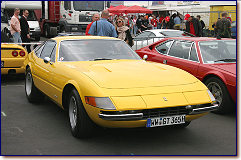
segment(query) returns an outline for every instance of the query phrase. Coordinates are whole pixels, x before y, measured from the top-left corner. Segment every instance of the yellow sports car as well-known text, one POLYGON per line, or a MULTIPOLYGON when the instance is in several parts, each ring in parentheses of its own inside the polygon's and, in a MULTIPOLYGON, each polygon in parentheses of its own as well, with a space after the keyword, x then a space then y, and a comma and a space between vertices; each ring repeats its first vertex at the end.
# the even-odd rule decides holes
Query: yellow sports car
POLYGON ((144 61, 123 41, 119 39, 107 37, 89 36, 63 36, 50 39, 41 45, 29 54, 24 63, 26 70, 25 92, 29 102, 34 102, 41 101, 43 94, 46 95, 57 104, 68 112, 71 131, 74 136, 83 138, 91 135, 97 126, 108 127, 113 128, 118 127, 122 128, 141 127, 152 127, 170 125, 185 127, 193 120, 205 114, 210 111, 217 109, 217 105, 213 96, 204 84, 190 74, 182 70, 167 65, 144 61))
POLYGON ((1 44, 1 74, 14 74, 25 73, 25 69, 23 65, 24 60, 26 57, 28 52, 22 46, 14 44, 1 44))

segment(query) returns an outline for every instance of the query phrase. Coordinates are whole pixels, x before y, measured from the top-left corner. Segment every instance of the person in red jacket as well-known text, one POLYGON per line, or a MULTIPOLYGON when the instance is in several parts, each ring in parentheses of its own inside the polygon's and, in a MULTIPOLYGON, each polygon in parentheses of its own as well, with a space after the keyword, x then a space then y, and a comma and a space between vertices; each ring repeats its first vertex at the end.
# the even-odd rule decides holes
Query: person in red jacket
POLYGON ((153 29, 157 29, 158 20, 157 19, 155 15, 154 14, 152 20, 151 18, 151 23, 153 27, 153 29))
POLYGON ((86 29, 86 34, 85 32, 86 36, 91 34, 88 34, 90 28, 93 23, 94 22, 99 20, 100 19, 100 15, 97 13, 95 14, 94 14, 92 18, 92 22, 89 24, 88 25, 86 29))

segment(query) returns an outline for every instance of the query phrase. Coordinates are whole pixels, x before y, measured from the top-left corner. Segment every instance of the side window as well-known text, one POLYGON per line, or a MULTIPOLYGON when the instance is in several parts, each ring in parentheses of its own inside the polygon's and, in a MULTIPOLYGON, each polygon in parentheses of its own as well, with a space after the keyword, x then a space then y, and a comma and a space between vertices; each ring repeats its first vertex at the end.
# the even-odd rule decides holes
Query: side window
POLYGON ((40 58, 44 59, 46 57, 50 57, 51 54, 56 44, 54 41, 47 41, 43 49, 41 55, 40 53, 40 58))
POLYGON ((168 51, 171 46, 173 41, 167 41, 169 42, 165 42, 157 46, 156 49, 159 53, 163 54, 167 54, 168 51))
POLYGON ((64 1, 64 6, 65 10, 71 10, 71 1, 64 1))
POLYGON ((187 59, 189 58, 189 54, 192 43, 193 42, 181 41, 175 41, 172 46, 168 54, 168 55, 180 58, 187 59))
POLYGON ((45 45, 46 44, 42 44, 42 45, 35 49, 37 50, 34 51, 37 57, 40 57, 40 55, 45 45))
POLYGON ((51 62, 55 62, 56 52, 56 45, 55 45, 53 50, 52 51, 51 55, 50 56, 51 62))
POLYGON ((198 62, 198 56, 196 50, 195 44, 193 44, 192 47, 190 54, 190 59, 189 57, 190 60, 198 62))

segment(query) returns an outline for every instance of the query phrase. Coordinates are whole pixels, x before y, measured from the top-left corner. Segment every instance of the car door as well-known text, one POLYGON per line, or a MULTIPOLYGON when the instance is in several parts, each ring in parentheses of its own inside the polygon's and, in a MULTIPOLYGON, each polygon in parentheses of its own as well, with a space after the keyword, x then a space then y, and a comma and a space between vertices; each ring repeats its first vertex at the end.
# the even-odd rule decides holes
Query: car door
POLYGON ((182 69, 194 75, 195 77, 197 74, 197 72, 199 65, 200 64, 198 59, 196 47, 194 42, 189 41, 175 40, 172 45, 167 54, 163 60, 166 64, 182 69))
POLYGON ((44 58, 47 57, 51 58, 51 56, 55 49, 56 43, 55 41, 49 40, 51 41, 47 41, 44 45, 40 47, 38 51, 36 52, 37 58, 34 59, 34 63, 33 72, 35 77, 34 82, 37 88, 38 88, 47 95, 49 96, 51 89, 53 88, 52 83, 53 76, 52 71, 53 66, 52 63, 48 63, 44 62, 44 58))

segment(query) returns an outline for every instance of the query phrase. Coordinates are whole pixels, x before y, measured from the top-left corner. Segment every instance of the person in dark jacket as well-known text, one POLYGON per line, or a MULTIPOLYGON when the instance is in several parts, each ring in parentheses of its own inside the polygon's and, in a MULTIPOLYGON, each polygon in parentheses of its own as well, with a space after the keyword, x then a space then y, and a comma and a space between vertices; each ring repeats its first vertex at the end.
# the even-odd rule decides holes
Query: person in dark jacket
POLYGON ((134 45, 133 43, 133 39, 130 33, 130 32, 129 28, 125 25, 125 22, 123 18, 119 17, 118 19, 117 17, 116 24, 116 31, 119 39, 123 40, 132 47, 134 45))
MULTIPOLYGON (((29 34, 30 30, 29 25, 27 21, 27 18, 29 14, 28 10, 23 10, 23 14, 20 19, 21 34, 21 38, 23 43, 30 43, 30 36, 29 34)), ((26 45, 27 51, 30 53, 31 52, 30 45, 26 45)))
POLYGON ((198 37, 200 37, 202 35, 201 28, 201 24, 198 19, 194 18, 195 17, 188 15, 190 14, 186 14, 185 17, 186 18, 183 20, 187 20, 186 23, 186 31, 198 37))
POLYGON ((221 15, 222 17, 221 19, 217 21, 216 25, 217 33, 217 37, 224 38, 231 38, 231 25, 230 20, 227 19, 227 12, 223 12, 221 15))
POLYGON ((204 34, 203 30, 205 29, 205 24, 203 20, 201 20, 201 16, 199 15, 196 16, 196 17, 199 21, 201 24, 201 29, 202 35, 201 33, 202 37, 204 34))

